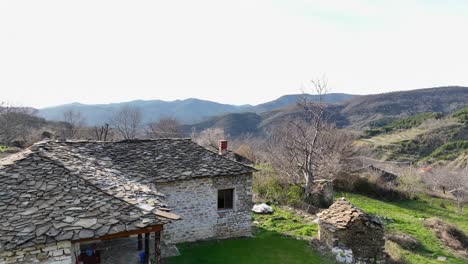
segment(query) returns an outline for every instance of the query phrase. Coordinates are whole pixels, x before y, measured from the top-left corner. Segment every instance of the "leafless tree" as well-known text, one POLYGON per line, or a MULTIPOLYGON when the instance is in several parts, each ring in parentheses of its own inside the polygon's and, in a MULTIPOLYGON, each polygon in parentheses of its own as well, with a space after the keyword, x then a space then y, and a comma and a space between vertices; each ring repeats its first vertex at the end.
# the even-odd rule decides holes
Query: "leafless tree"
POLYGON ((349 156, 353 154, 352 139, 350 135, 339 130, 329 121, 330 117, 326 111, 326 106, 323 100, 328 91, 327 86, 327 80, 320 80, 311 81, 314 92, 320 98, 315 102, 310 100, 310 97, 304 94, 298 102, 298 107, 302 110, 303 114, 300 118, 296 118, 285 121, 281 124, 272 129, 269 139, 268 146, 272 163, 276 170, 285 175, 291 180, 295 182, 305 182, 305 189, 306 195, 310 193, 313 181, 316 177, 327 178, 332 177, 338 173, 349 156))
POLYGON ((204 146, 205 147, 218 148, 219 140, 226 139, 226 136, 223 129, 217 128, 210 128, 203 130, 201 133, 197 134, 193 133, 193 137, 192 140, 193 140, 200 145, 204 146))
POLYGON ((39 126, 39 119, 33 116, 31 110, 25 107, 20 107, 14 106, 8 103, 0 103, 0 142, 6 145, 11 145, 13 141, 18 140, 27 141, 31 134, 33 129, 39 126))
POLYGON ((158 122, 153 122, 148 125, 148 130, 147 132, 150 138, 177 138, 182 137, 182 132, 181 125, 177 119, 170 117, 163 117, 165 118, 161 118, 158 122))
POLYGON ((79 137, 79 133, 81 129, 85 126, 85 120, 81 113, 81 112, 74 110, 71 109, 64 112, 63 115, 60 131, 61 136, 66 139, 74 139, 78 137, 79 137))
POLYGON ((435 188, 439 188, 450 193, 454 197, 457 204, 457 211, 462 214, 464 206, 468 201, 468 168, 458 168, 454 169, 446 167, 441 167, 439 168, 433 168, 431 172, 425 173, 423 176, 424 181, 435 188))
POLYGON ((127 140, 136 138, 140 127, 142 122, 142 113, 139 108, 128 106, 124 106, 114 113, 111 119, 111 123, 113 126, 123 139, 127 140))
POLYGON ((110 129, 109 124, 107 123, 102 126, 94 126, 94 135, 96 140, 101 141, 107 141, 109 135, 110 129))
POLYGON ((255 164, 265 162, 267 159, 265 153, 265 142, 264 138, 257 137, 250 134, 244 134, 239 137, 233 138, 230 144, 232 148, 238 154, 250 160, 255 164))

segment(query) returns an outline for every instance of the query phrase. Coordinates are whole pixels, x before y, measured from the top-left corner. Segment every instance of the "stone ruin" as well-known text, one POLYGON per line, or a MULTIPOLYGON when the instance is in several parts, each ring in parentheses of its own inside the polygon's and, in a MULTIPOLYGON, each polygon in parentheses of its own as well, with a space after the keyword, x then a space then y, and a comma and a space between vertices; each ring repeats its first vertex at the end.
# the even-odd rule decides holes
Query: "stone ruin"
POLYGON ((343 198, 341 198, 327 209, 318 214, 319 232, 319 241, 324 244, 336 254, 336 259, 341 262, 348 263, 385 263, 384 247, 385 243, 384 236, 384 227, 381 221, 377 218, 365 213, 343 198))
POLYGON ((333 193, 334 195, 333 186, 333 182, 334 181, 330 180, 320 179, 322 180, 314 180, 312 184, 312 186, 310 192, 306 198, 306 202, 311 205, 317 208, 328 208, 333 202, 333 193))

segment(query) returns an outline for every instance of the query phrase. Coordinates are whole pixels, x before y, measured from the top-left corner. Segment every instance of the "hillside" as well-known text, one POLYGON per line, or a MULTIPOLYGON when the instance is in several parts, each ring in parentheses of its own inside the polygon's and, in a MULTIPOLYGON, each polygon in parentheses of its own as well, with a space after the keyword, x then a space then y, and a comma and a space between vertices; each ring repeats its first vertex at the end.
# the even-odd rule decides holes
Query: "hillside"
POLYGON ((258 128, 262 120, 261 116, 255 113, 249 112, 245 113, 232 113, 224 115, 211 118, 206 121, 197 124, 191 125, 184 125, 183 130, 185 134, 189 133, 194 129, 199 132, 206 129, 215 127, 224 129, 231 137, 237 137, 243 134, 248 134, 259 135, 260 131, 258 128))
POLYGON ((366 127, 369 122, 378 120, 383 118, 394 117, 403 117, 428 112, 449 113, 468 105, 468 87, 462 87, 454 86, 452 87, 444 87, 395 92, 356 97, 342 104, 343 108, 340 113, 347 118, 353 127, 359 128, 366 127))
MULTIPOLYGON (((365 130, 370 128, 381 127, 381 129, 391 129, 385 126, 397 119, 425 113, 433 113, 436 115, 441 115, 449 113, 462 108, 468 104, 468 87, 443 87, 441 88, 435 88, 396 92, 373 95, 359 96, 354 96, 347 100, 329 104, 327 109, 332 121, 336 123, 338 127, 346 127, 359 130, 365 130)), ((198 130, 203 128, 214 127, 224 128, 227 133, 232 135, 236 135, 244 133, 249 133, 261 135, 266 129, 284 120, 299 117, 303 115, 302 111, 295 106, 297 95, 294 100, 288 97, 282 99, 284 103, 289 102, 293 103, 284 107, 263 112, 257 114, 261 119, 258 123, 256 131, 252 126, 254 124, 250 121, 251 115, 236 115, 235 117, 228 114, 211 118, 201 123, 185 127, 186 131, 190 131, 190 127, 194 127, 198 130), (238 126, 243 123, 248 124, 245 131, 241 131, 238 126), (236 124, 228 124, 229 120, 235 120, 236 124), (234 133, 229 129, 236 126, 236 130, 234 133), (223 119, 223 123, 218 121, 223 119)), ((405 122, 420 124, 426 117, 422 117, 416 120, 399 121, 403 124, 394 124, 392 125, 401 129, 405 122)), ((467 114, 463 112, 459 113, 460 118, 466 118, 467 114)), ((263 109, 273 107, 269 105, 263 109)))
POLYGON ((445 115, 438 113, 424 113, 409 117, 396 119, 389 123, 384 125, 377 126, 365 131, 363 137, 357 143, 358 145, 371 148, 377 158, 385 160, 418 162, 431 163, 449 163, 454 166, 462 167, 466 167, 466 156, 468 152, 468 126, 461 117, 460 113, 467 110, 461 110, 454 113, 445 115))
MULTIPOLYGON (((296 104, 299 98, 305 96, 302 94, 294 94, 292 95, 286 95, 272 101, 247 108, 246 110, 252 112, 261 113, 269 111, 275 110, 296 104)), ((341 93, 331 93, 324 96, 323 101, 330 104, 339 103, 359 96, 341 93)), ((312 95, 308 94, 310 95, 306 95, 307 99, 311 101, 319 101, 319 95, 312 95)))

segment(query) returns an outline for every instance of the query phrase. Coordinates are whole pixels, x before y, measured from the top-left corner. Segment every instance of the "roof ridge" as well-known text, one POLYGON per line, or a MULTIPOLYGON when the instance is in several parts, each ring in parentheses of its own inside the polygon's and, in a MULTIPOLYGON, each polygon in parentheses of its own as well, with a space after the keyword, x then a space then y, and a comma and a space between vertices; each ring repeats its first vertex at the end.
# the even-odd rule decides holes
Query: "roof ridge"
POLYGON ((229 158, 228 157, 224 155, 220 155, 214 151, 202 146, 195 142, 191 141, 194 144, 198 147, 206 150, 220 157, 221 158, 226 160, 240 165, 244 167, 252 170, 252 172, 256 172, 259 171, 259 170, 253 167, 237 161, 229 158))
POLYGON ((168 140, 173 141, 192 141, 191 138, 158 138, 156 139, 128 139, 113 141, 109 141, 91 140, 87 139, 69 140, 51 140, 43 141, 33 144, 35 145, 39 143, 64 143, 66 144, 71 143, 69 144, 78 143, 102 143, 106 144, 127 143, 134 143, 147 142, 168 141, 168 140))

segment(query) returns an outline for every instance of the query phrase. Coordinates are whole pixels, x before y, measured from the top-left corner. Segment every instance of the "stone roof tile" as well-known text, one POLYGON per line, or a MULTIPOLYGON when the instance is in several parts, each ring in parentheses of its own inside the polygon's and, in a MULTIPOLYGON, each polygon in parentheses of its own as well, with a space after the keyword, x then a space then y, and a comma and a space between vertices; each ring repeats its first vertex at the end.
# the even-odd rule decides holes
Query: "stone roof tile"
POLYGON ((358 220, 361 220, 363 224, 370 224, 382 228, 382 223, 377 219, 365 213, 361 210, 353 205, 348 201, 344 198, 340 198, 339 200, 334 203, 327 209, 318 214, 319 219, 319 223, 321 226, 331 230, 342 229, 347 229, 350 225, 358 220))

